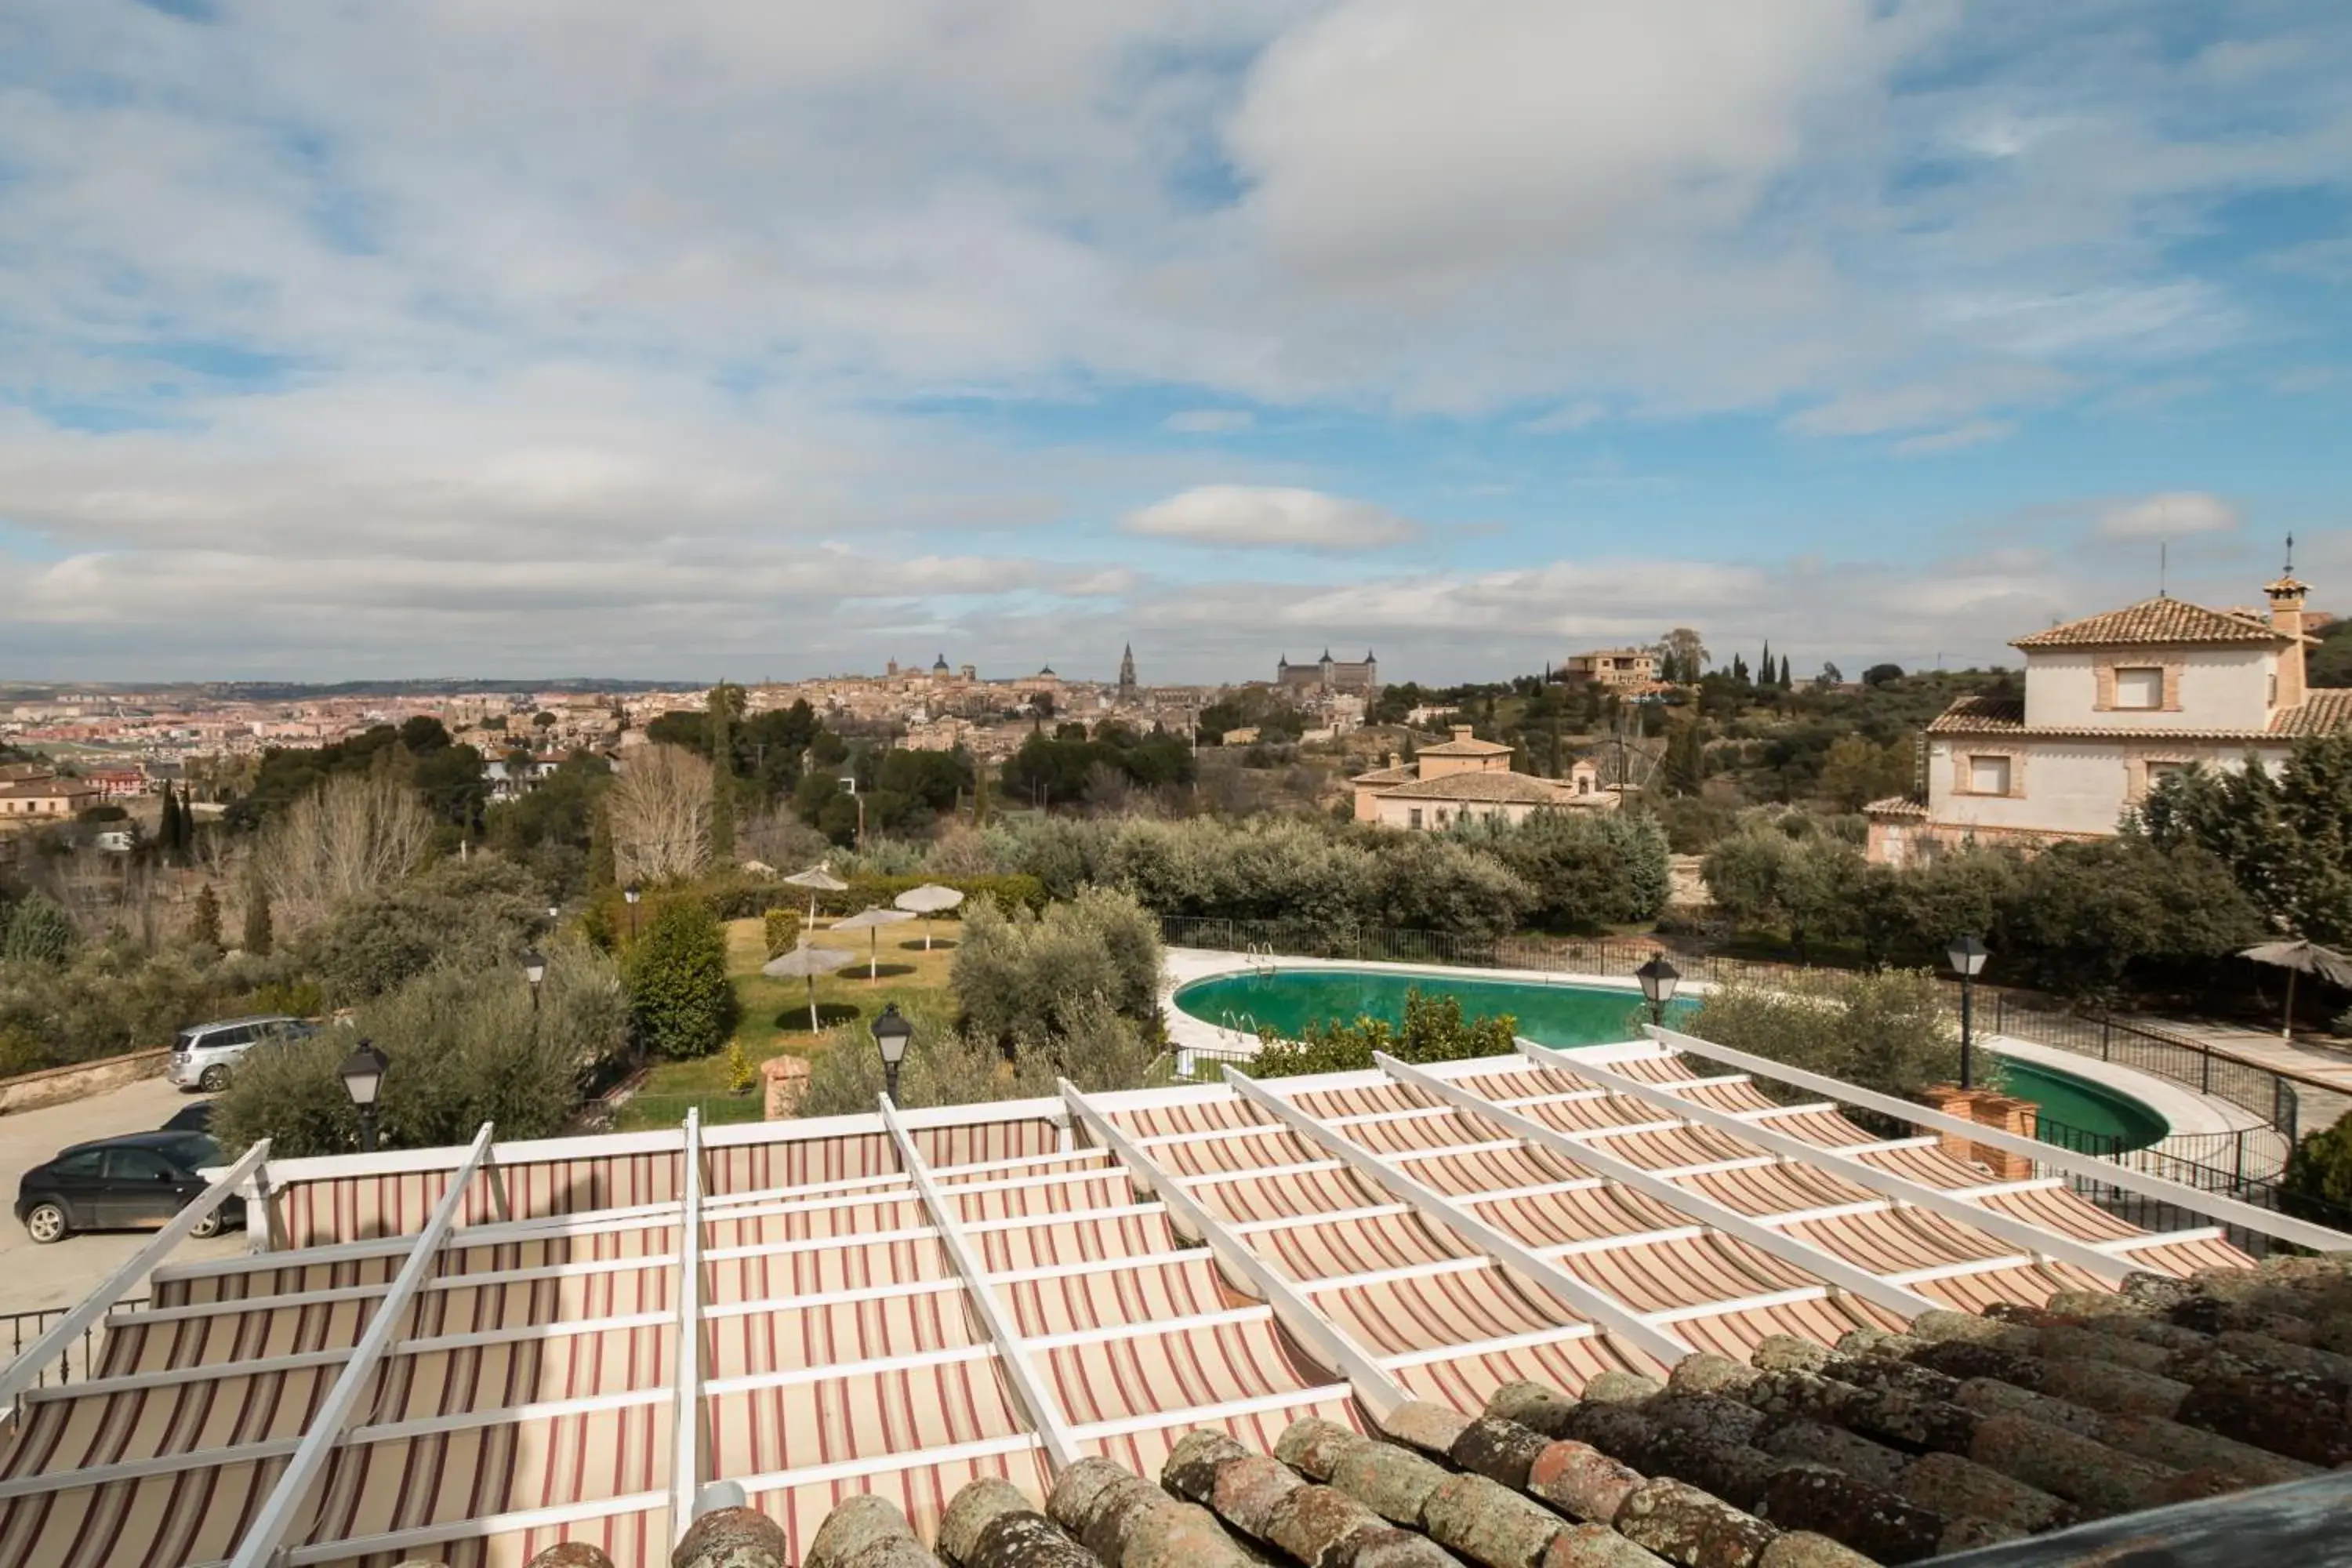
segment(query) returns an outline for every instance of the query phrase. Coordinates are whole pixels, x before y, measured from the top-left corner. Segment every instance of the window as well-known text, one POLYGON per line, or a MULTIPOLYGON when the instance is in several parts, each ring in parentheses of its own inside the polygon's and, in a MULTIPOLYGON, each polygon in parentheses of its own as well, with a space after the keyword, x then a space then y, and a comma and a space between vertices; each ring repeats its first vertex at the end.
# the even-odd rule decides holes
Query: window
POLYGON ((2011 759, 2006 756, 1971 756, 1969 770, 1969 789, 1971 794, 1990 795, 2007 795, 2011 793, 2011 759))
POLYGON ((2158 667, 2117 668, 2115 672, 2115 707, 2119 710, 2155 710, 2163 708, 2164 691, 2164 670, 2158 667))
POLYGON ((173 1173, 168 1163, 158 1154, 145 1149, 115 1149, 106 1152, 106 1174, 110 1179, 145 1182, 173 1179, 173 1173))
POLYGON ((2146 764, 2146 787, 2152 791, 2165 780, 2187 772, 2188 764, 2178 762, 2150 762, 2146 764))
POLYGON ((62 1156, 54 1163, 52 1167, 54 1173, 61 1177, 89 1178, 100 1175, 103 1152, 93 1150, 62 1156))
POLYGON ((2267 686, 2267 703, 2274 707, 2278 700, 2278 675, 2273 672, 2268 676, 2267 686))
POLYGON ((1408 827, 1420 830, 1423 825, 1423 816, 1422 808, 1408 808, 1408 827))

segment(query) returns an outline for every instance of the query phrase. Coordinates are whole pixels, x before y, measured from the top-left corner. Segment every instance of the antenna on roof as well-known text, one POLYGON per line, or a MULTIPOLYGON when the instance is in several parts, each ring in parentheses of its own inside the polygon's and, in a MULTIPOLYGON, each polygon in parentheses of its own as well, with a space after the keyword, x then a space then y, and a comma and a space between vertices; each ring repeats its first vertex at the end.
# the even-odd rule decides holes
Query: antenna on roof
POLYGON ((2291 531, 2285 536, 2285 554, 2283 576, 2292 577, 2293 572, 2292 561, 2294 540, 2291 531))
POLYGON ((2158 598, 2168 598, 2167 583, 2168 573, 2168 540, 2159 540, 2159 588, 2158 598))

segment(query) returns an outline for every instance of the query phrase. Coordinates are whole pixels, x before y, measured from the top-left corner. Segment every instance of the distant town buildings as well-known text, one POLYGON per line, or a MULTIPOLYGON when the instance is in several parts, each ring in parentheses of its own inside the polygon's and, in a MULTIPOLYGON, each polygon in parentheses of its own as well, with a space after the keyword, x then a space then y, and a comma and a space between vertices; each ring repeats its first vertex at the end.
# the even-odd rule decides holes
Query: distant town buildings
POLYGON ((70 820, 81 811, 100 803, 105 794, 100 786, 86 780, 64 777, 45 765, 26 763, 0 764, 0 821, 49 821, 70 820))
POLYGON ((1516 825, 1545 809, 1613 809, 1620 802, 1616 791, 1602 789, 1596 766, 1589 760, 1578 760, 1565 779, 1547 779, 1511 771, 1512 747, 1475 738, 1471 727, 1456 725, 1449 741, 1423 748, 1410 763, 1391 753, 1388 767, 1352 777, 1356 821, 1407 830, 1438 831, 1464 820, 1499 820, 1516 825))
POLYGON ((2039 843, 2113 835, 2124 813, 2167 774, 2193 765, 2227 770, 2279 766, 2298 737, 2352 730, 2352 689, 2306 688, 2307 587, 2289 570, 2264 589, 2270 609, 2218 611, 2162 596, 2015 638, 2026 662, 2022 697, 1971 696, 1957 700, 1927 728, 1925 795, 1885 799, 1867 805, 1869 856, 1890 865, 1921 860, 1960 844, 2039 843))

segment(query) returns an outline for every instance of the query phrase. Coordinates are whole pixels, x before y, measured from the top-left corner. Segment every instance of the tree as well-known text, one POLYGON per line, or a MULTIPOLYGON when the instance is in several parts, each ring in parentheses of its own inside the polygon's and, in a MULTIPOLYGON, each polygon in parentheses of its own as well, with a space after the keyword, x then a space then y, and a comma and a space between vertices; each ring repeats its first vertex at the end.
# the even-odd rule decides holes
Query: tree
POLYGON ((2026 981, 2062 994, 2099 997, 2116 994, 2135 971, 2161 974, 2227 955, 2262 940, 2265 923, 2221 860, 2193 843, 2167 850, 2141 837, 2122 837, 2053 845, 2023 864, 1991 938, 1995 951, 2026 981))
POLYGON ((545 906, 544 893, 522 867, 497 857, 484 856, 463 861, 445 860, 396 885, 370 891, 345 901, 303 932, 295 945, 303 967, 319 978, 330 1004, 346 1006, 394 990, 416 975, 442 963, 510 963, 538 934, 545 906))
POLYGON ((731 864, 735 858, 735 808, 734 796, 736 753, 733 731, 741 720, 748 701, 743 687, 723 681, 711 688, 707 701, 712 774, 709 835, 711 858, 720 865, 731 864))
POLYGON ((1024 1035, 1067 1035, 1097 1003, 1139 1024, 1155 1018, 1162 956, 1157 921, 1127 891, 1091 888, 1080 890, 1074 901, 1050 904, 1042 915, 1000 910, 992 900, 978 899, 969 907, 950 981, 970 1033, 1009 1052, 1024 1035))
POLYGON ((1661 785, 1671 795, 1697 795, 1703 785, 1706 763, 1700 721, 1695 716, 1675 724, 1670 735, 1660 775, 1661 785))
POLYGON ((270 954, 274 946, 273 921, 268 885, 260 876, 255 875, 247 878, 241 945, 243 952, 251 956, 265 957, 270 954))
POLYGON ((609 801, 600 796, 593 807, 586 868, 588 889, 593 894, 619 886, 609 801))
POLYGON ((1655 647, 1660 658, 1661 679, 1680 683, 1696 682, 1703 674, 1708 655, 1699 633, 1692 628, 1685 626, 1671 629, 1655 647))
POLYGON ((2299 740, 2276 776, 2251 758, 2241 771, 2189 769, 2160 782, 2143 804, 2137 826, 2160 848, 2193 844, 2219 858, 2241 889, 2272 921, 2296 935, 2331 946, 2352 944, 2352 733, 2299 740))
POLYGON ((709 1056, 726 1041, 737 1020, 737 1004, 727 973, 727 931, 701 899, 678 893, 657 900, 642 939, 628 951, 626 974, 630 1008, 640 1045, 657 1055, 676 1059, 709 1056))
POLYGON ((1785 654, 1780 657, 1779 670, 1778 686, 1784 690, 1793 689, 1793 683, 1789 658, 1785 654))
POLYGON ((1857 812, 1872 801, 1908 793, 1913 780, 1912 746, 1899 740, 1880 747, 1860 734, 1846 734, 1832 742, 1823 759, 1820 777, 1820 792, 1839 812, 1857 812))
POLYGON ((605 800, 612 826, 617 875, 623 880, 650 883, 689 879, 702 869, 710 850, 709 823, 713 796, 713 771, 709 763, 679 746, 657 743, 634 749, 605 800))
POLYGON ((255 864, 271 903, 294 914, 299 924, 315 918, 336 902, 401 879, 421 860, 433 835, 433 823, 415 794, 387 773, 337 774, 291 805, 268 829, 256 851, 255 864))
POLYGON ((167 781, 163 795, 160 817, 155 843, 160 852, 168 858, 177 858, 184 852, 181 810, 171 783, 167 781))
POLYGON ((1703 1039, 1909 1100, 1932 1084, 1957 1081, 1959 1061, 1958 1031, 1935 975, 1929 971, 1893 971, 1878 973, 1807 972, 1777 979, 1769 986, 1738 982, 1716 986, 1681 1026, 1703 1039))
POLYGON ((1902 679, 1904 672, 1899 665, 1889 662, 1872 665, 1864 670, 1862 679, 1864 685, 1873 688, 1884 686, 1902 679))
POLYGON ((222 916, 218 900, 211 884, 207 882, 199 889, 191 916, 189 934, 193 941, 208 947, 218 948, 223 945, 222 916))
POLYGON ((2352 1117, 2347 1117, 2322 1130, 2305 1135, 2290 1155, 2280 1182, 2281 1208, 2293 1216, 2341 1229, 2352 1223, 2352 1117))
POLYGON ((61 966, 70 958, 80 938, 67 910, 44 892, 34 890, 16 904, 0 941, 0 960, 21 963, 61 966))
POLYGON ((1516 1018, 1508 1014, 1465 1018, 1459 996, 1451 994, 1431 996, 1414 985, 1407 990, 1401 1029, 1378 1017, 1360 1016, 1352 1022, 1328 1020, 1308 1027, 1298 1041, 1284 1041, 1268 1030, 1262 1033, 1260 1051, 1245 1065, 1250 1077, 1268 1079, 1324 1072, 1370 1069, 1376 1051, 1416 1065, 1510 1055, 1515 1051, 1516 1018))

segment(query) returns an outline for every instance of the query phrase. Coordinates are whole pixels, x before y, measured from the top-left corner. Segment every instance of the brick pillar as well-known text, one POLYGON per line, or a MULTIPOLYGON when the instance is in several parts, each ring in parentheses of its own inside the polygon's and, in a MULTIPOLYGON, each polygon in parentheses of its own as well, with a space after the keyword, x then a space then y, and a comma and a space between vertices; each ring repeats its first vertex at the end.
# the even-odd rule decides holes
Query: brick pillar
MULTIPOLYGON (((1933 1085, 1922 1090, 1920 1098, 1931 1108, 1951 1117, 1965 1121, 1976 1121, 1975 1106, 1981 1090, 1961 1089, 1956 1085, 1933 1085)), ((1974 1142, 1962 1134, 1937 1129, 1940 1152, 1964 1163, 1973 1163, 1978 1157, 1974 1142)))
POLYGON ((805 1058, 782 1054, 764 1062, 761 1070, 765 1082, 764 1119, 772 1121, 795 1118, 807 1091, 811 1068, 805 1058))
MULTIPOLYGON (((1979 1093, 1973 1108, 1972 1119, 1981 1124, 2018 1137, 2032 1139, 2036 1135, 2038 1108, 2032 1101, 1997 1093, 1979 1093)), ((2034 1173, 2030 1157, 1984 1145, 1977 1145, 1977 1160, 1990 1168, 1998 1181, 2029 1180, 2034 1173)))

